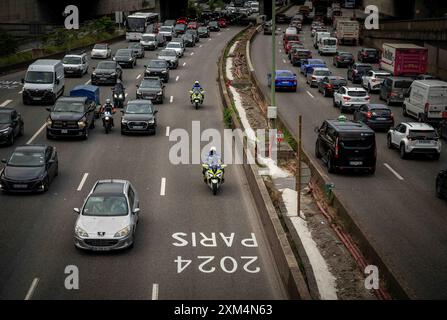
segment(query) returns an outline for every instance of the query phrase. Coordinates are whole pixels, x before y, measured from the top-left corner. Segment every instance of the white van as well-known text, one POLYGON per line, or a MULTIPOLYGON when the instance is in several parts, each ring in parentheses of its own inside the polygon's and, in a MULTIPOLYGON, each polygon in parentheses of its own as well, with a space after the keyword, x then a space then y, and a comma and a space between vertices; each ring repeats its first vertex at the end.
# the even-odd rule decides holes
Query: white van
POLYGON ((317 49, 318 49, 319 41, 320 38, 329 38, 331 37, 331 33, 329 32, 316 32, 313 40, 314 42, 314 48, 317 49))
POLYGON ((332 55, 336 54, 337 50, 337 44, 338 42, 337 38, 331 37, 320 37, 320 39, 318 45, 318 53, 321 55, 326 54, 330 54, 332 55))
POLYGON ((23 104, 27 105, 34 102, 41 103, 47 103, 54 104, 58 97, 62 95, 64 91, 65 85, 64 66, 60 60, 50 60, 42 59, 36 61, 29 66, 24 79, 22 79, 23 87, 23 91, 22 96, 23 104))
POLYGON ((411 116, 415 118, 420 122, 432 123, 436 123, 442 120, 447 120, 447 82, 436 80, 415 80, 412 84, 403 104, 403 116, 411 116))

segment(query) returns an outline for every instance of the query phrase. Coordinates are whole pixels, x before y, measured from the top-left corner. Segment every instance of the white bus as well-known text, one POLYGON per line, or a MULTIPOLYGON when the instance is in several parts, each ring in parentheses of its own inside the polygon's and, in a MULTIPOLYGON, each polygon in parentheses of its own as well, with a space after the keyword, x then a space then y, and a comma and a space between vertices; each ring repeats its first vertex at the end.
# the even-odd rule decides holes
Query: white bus
POLYGON ((159 21, 159 13, 154 13, 138 12, 130 15, 126 18, 126 40, 131 41, 139 41, 142 39, 142 35, 146 33, 152 33, 156 30, 153 29, 156 28, 159 21))

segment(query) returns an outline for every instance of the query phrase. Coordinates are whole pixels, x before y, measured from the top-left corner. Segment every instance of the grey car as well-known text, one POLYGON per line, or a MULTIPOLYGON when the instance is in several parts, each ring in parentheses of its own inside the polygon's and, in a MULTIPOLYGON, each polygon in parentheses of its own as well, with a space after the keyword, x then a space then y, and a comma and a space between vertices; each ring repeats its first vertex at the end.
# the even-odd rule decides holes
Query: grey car
POLYGON ((132 43, 128 45, 128 49, 134 50, 133 51, 134 55, 138 58, 144 58, 145 56, 145 50, 141 43, 132 43))
POLYGON ((116 84, 117 80, 118 79, 122 80, 122 69, 120 65, 115 61, 101 61, 97 66, 92 73, 91 77, 91 81, 92 85, 101 84, 116 84))
POLYGON ((310 85, 310 87, 318 86, 318 82, 320 81, 324 78, 332 75, 331 71, 327 68, 313 68, 307 73, 306 78, 306 83, 310 85))
POLYGON ((115 61, 120 65, 122 66, 126 66, 131 68, 135 67, 137 63, 137 59, 133 51, 133 49, 118 49, 113 59, 115 61))
POLYGON ((156 120, 156 115, 158 111, 154 109, 152 102, 148 100, 134 100, 129 102, 124 110, 122 111, 123 115, 121 119, 121 134, 135 133, 144 134, 156 134, 157 121, 156 120))
POLYGON ((80 209, 76 207, 74 210, 78 215, 74 230, 74 243, 77 248, 81 249, 97 251, 108 251, 128 248, 133 247, 136 229, 139 218, 140 211, 138 194, 129 181, 112 179, 97 181, 80 209))
POLYGON ((137 87, 136 95, 137 99, 143 99, 150 100, 154 103, 164 103, 164 90, 165 86, 162 81, 159 77, 145 77, 142 81, 137 87))
POLYGON ((194 36, 190 34, 184 34, 183 33, 182 38, 184 41, 185 47, 194 47, 196 43, 194 36))
POLYGON ((198 31, 195 29, 188 29, 186 32, 186 34, 191 34, 193 36, 196 43, 201 41, 200 40, 200 39, 198 31))
POLYGON ((175 50, 163 49, 165 50, 161 50, 157 58, 157 59, 162 60, 166 60, 169 64, 169 68, 172 69, 176 69, 178 68, 179 60, 178 56, 175 50))
POLYGON ((198 33, 200 38, 209 38, 210 36, 210 31, 208 27, 206 26, 202 26, 198 28, 198 33))
POLYGON ((386 77, 380 86, 380 100, 385 100, 388 106, 394 103, 398 104, 402 104, 404 102, 405 96, 409 91, 412 83, 413 83, 414 79, 410 77, 386 77))
POLYGON ((161 78, 164 82, 168 82, 169 80, 170 75, 169 70, 169 65, 167 61, 165 60, 160 60, 154 59, 149 61, 148 65, 145 65, 145 69, 146 68, 144 77, 157 77, 161 78))
POLYGON ((84 53, 80 53, 82 54, 69 54, 67 55, 63 58, 62 63, 64 67, 64 72, 66 76, 72 75, 82 77, 83 75, 88 73, 89 66, 89 62, 86 54, 84 53))

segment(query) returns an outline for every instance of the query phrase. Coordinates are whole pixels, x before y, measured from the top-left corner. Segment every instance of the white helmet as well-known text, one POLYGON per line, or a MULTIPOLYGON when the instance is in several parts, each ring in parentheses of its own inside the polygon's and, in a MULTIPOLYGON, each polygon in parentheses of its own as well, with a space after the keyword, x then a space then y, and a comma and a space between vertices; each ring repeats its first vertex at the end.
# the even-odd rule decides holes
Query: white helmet
POLYGON ((195 85, 199 85, 199 81, 195 81, 195 85))
POLYGON ((214 146, 210 148, 210 150, 209 154, 212 155, 216 154, 217 150, 215 146, 214 146))
POLYGON ((111 100, 110 99, 106 99, 106 104, 110 104, 111 102, 111 100))

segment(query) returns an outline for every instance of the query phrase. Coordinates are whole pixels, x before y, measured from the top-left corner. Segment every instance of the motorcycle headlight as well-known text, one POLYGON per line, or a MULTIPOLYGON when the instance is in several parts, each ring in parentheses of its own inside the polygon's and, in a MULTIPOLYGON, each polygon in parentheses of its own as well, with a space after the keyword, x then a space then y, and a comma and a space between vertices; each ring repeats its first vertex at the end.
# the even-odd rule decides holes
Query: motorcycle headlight
POLYGON ((130 233, 130 226, 128 226, 119 231, 114 235, 114 237, 119 238, 128 236, 130 233))
POLYGON ((219 172, 216 176, 219 178, 221 178, 223 174, 223 172, 219 172))
POLYGON ((119 99, 122 99, 123 98, 123 94, 119 94, 119 99))
POLYGON ((89 237, 88 233, 84 230, 78 226, 76 226, 75 230, 75 234, 80 237, 86 238, 89 237))
POLYGON ((85 121, 78 121, 78 125, 80 128, 84 128, 86 125, 85 121))
POLYGON ((52 124, 52 120, 51 119, 47 119, 46 123, 48 125, 46 126, 51 126, 52 124))
POLYGON ((105 119, 107 121, 111 118, 108 116, 106 116, 105 119))
POLYGON ((154 124, 155 122, 155 120, 154 119, 150 119, 148 122, 150 123, 148 124, 154 124))
POLYGON ((118 95, 116 94, 114 94, 114 98, 118 98, 118 95))

